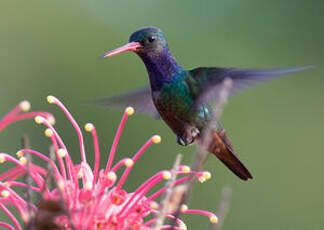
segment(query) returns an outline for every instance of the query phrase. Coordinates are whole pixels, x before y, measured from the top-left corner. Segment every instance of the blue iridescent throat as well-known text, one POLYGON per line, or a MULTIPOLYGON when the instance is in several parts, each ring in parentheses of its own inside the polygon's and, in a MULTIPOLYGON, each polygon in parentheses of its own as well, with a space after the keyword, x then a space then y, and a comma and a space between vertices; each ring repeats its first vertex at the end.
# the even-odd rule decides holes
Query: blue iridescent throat
POLYGON ((176 61, 173 57, 168 49, 169 48, 164 48, 164 50, 163 51, 158 53, 158 54, 139 53, 138 55, 140 56, 146 67, 148 72, 151 86, 152 90, 155 91, 160 89, 164 83, 168 82, 172 82, 172 77, 176 75, 181 75, 185 71, 182 67, 178 65, 176 61))

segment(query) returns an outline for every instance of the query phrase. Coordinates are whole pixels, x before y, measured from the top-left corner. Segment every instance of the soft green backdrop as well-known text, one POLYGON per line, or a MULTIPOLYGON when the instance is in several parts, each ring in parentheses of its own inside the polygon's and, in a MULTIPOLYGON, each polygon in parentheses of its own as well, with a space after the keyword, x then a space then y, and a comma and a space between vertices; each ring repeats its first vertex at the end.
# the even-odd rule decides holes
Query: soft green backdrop
MULTIPOLYGON (((257 87, 230 99, 222 117, 222 121, 238 152, 255 177, 251 182, 241 182, 215 158, 211 157, 204 168, 212 172, 213 180, 196 187, 190 203, 191 208, 214 210, 217 206, 221 189, 226 184, 233 188, 232 207, 225 221, 224 230, 245 229, 257 229, 270 230, 274 229, 315 230, 323 229, 324 187, 323 173, 324 151, 323 131, 324 127, 324 81, 323 77, 324 51, 324 2, 320 0, 243 0, 166 1, 58 0, 1 0, 0 8, 0 118, 22 99, 30 100, 34 109, 52 111, 57 118, 57 127, 68 145, 75 153, 74 158, 79 159, 77 139, 73 129, 59 110, 45 103, 45 97, 52 93, 63 100, 80 124, 91 121, 97 126, 103 152, 108 150, 121 117, 121 112, 102 109, 88 104, 92 99, 110 96, 147 84, 148 80, 144 66, 136 55, 130 53, 114 57, 110 60, 102 60, 98 57, 108 50, 124 44, 132 32, 143 26, 158 26, 166 33, 170 47, 175 56, 184 67, 213 66, 260 68, 299 66, 315 64, 316 68, 257 87)), ((119 158, 134 153, 152 134, 159 133, 164 139, 160 145, 151 147, 137 164, 127 184, 127 189, 133 189, 158 170, 170 167, 177 153, 184 153, 184 163, 191 163, 195 147, 183 148, 175 144, 175 137, 163 122, 149 118, 144 115, 137 115, 129 118, 118 149, 119 158)), ((38 128, 31 120, 10 126, 0 134, 0 151, 13 154, 18 150, 21 134, 28 134, 35 149, 46 152, 49 142, 43 135, 43 129, 38 128)), ((206 218, 188 214, 185 219, 189 229, 206 229, 209 223, 206 218)), ((88 152, 92 151, 91 139, 87 134, 88 152)))

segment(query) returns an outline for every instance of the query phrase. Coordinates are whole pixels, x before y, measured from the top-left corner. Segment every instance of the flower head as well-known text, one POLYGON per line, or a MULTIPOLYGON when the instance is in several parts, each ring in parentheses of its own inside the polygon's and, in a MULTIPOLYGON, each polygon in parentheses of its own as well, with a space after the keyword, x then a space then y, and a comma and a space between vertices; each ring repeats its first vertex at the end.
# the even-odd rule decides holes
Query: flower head
MULTIPOLYGON (((123 186, 134 164, 150 146, 161 142, 161 137, 157 135, 152 136, 131 158, 125 158, 114 164, 113 163, 116 150, 123 128, 128 117, 134 113, 134 109, 130 107, 126 108, 112 145, 105 169, 99 169, 100 155, 99 144, 95 127, 92 123, 87 123, 84 128, 88 132, 92 134, 94 145, 93 155, 95 159, 93 170, 88 163, 84 145, 83 135, 79 126, 62 102, 53 96, 48 96, 47 101, 58 106, 65 114, 75 129, 79 141, 81 158, 80 164, 73 162, 68 148, 54 127, 55 120, 52 114, 45 112, 28 112, 30 105, 28 101, 23 101, 0 121, 0 131, 12 122, 33 117, 37 124, 45 126, 45 134, 51 141, 57 161, 56 163, 49 157, 33 149, 20 149, 17 153, 18 159, 6 153, 0 153, 0 163, 12 162, 15 166, 0 175, 0 208, 12 221, 14 226, 0 221, 0 225, 9 229, 22 229, 18 220, 7 207, 11 206, 15 207, 19 213, 23 222, 28 223, 33 219, 31 212, 40 214, 43 210, 42 202, 37 205, 23 199, 16 188, 22 186, 40 194, 43 200, 57 204, 63 203, 64 208, 50 218, 59 229, 108 229, 112 230, 131 229, 151 229, 156 220, 155 216, 159 211, 159 205, 155 200, 165 192, 166 186, 154 193, 151 192, 152 188, 157 186, 160 182, 171 179, 171 170, 165 170, 158 172, 143 183, 133 192, 126 191, 123 186), (48 163, 50 167, 46 168, 28 162, 26 154, 32 155, 41 159, 48 163), (18 179, 27 173, 34 182, 30 185, 18 179), (57 185, 53 188, 48 187, 47 177, 53 178, 57 185), (118 178, 116 172, 124 168, 120 178, 118 178)), ((211 177, 210 172, 192 172, 188 166, 181 165, 175 173, 182 177, 174 182, 174 186, 182 183, 190 178, 190 174, 194 174, 202 183, 211 177)), ((213 223, 217 222, 217 217, 208 211, 189 209, 185 206, 180 209, 184 213, 196 213, 208 216, 213 223)), ((181 220, 177 219, 178 226, 174 229, 186 229, 185 225, 181 220)), ((168 213, 166 217, 175 218, 172 213, 168 213)), ((162 230, 172 226, 163 225, 162 230)))

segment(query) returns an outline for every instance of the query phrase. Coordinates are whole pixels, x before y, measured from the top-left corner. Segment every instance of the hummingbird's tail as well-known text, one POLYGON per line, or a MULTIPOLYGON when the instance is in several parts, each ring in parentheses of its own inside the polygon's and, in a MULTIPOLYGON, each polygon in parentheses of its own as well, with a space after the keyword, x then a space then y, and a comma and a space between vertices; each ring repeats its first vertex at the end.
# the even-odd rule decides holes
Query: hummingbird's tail
POLYGON ((220 130, 222 131, 212 131, 211 134, 211 142, 209 146, 208 151, 212 153, 216 156, 235 174, 240 178, 244 180, 252 179, 253 178, 251 174, 246 167, 245 167, 236 154, 229 139, 228 139, 226 135, 225 130, 220 130))

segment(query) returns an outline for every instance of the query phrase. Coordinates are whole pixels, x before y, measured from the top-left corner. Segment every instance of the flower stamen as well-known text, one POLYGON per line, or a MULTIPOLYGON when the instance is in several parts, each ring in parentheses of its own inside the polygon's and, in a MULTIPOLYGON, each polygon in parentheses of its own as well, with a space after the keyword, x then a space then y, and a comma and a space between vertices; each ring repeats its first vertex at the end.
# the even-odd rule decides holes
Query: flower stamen
POLYGON ((124 112, 123 116, 117 131, 114 139, 113 142, 110 152, 109 157, 107 163, 105 172, 106 172, 110 171, 113 161, 116 151, 120 137, 124 127, 126 121, 128 117, 134 113, 134 109, 132 107, 128 107, 124 112))
POLYGON ((86 157, 84 143, 83 139, 83 135, 79 126, 71 114, 63 104, 62 102, 55 97, 50 95, 50 96, 47 97, 47 101, 51 104, 54 104, 58 106, 63 111, 70 121, 75 129, 78 135, 80 145, 81 157, 83 162, 86 162, 86 157))
MULTIPOLYGON (((0 131, 10 123, 23 119, 34 118, 37 124, 43 124, 46 128, 44 132, 45 136, 49 138, 53 146, 51 153, 56 154, 57 162, 43 154, 32 149, 22 149, 17 152, 18 160, 6 153, 0 153, 0 163, 8 162, 15 163, 14 167, 0 174, 0 209, 4 211, 15 224, 15 228, 9 224, 0 221, 0 225, 10 229, 21 229, 18 221, 6 207, 6 204, 16 208, 20 216, 25 223, 30 222, 30 208, 37 213, 40 207, 28 203, 14 190, 18 187, 32 190, 40 194, 42 198, 57 203, 62 203, 66 212, 60 214, 55 218, 54 223, 64 230, 71 229, 71 222, 76 229, 112 229, 116 230, 129 229, 150 229, 156 218, 146 219, 151 214, 158 214, 159 204, 154 200, 166 191, 166 185, 150 196, 146 195, 162 181, 171 179, 171 171, 167 170, 160 171, 140 185, 135 191, 130 193, 122 188, 128 176, 134 165, 150 145, 160 143, 162 138, 158 135, 154 135, 136 152, 132 158, 124 158, 113 165, 114 158, 119 140, 127 118, 134 113, 134 109, 130 107, 126 108, 114 139, 105 169, 99 171, 100 155, 98 137, 93 123, 87 123, 84 128, 86 132, 91 132, 93 138, 95 161, 93 170, 87 162, 86 157, 83 136, 79 126, 62 102, 52 95, 47 97, 48 102, 57 105, 65 114, 72 124, 78 136, 81 156, 81 163, 77 164, 72 163, 71 155, 61 137, 53 127, 55 120, 51 114, 46 112, 27 112, 30 108, 30 103, 25 101, 17 106, 0 121, 0 131), (49 167, 45 169, 31 162, 26 166, 27 161, 26 154, 30 154, 39 158, 48 163, 49 167), (26 184, 16 179, 28 173, 33 180, 32 184, 26 184), (46 180, 48 176, 53 177, 56 187, 50 188, 46 180), (126 166, 118 183, 116 173, 122 166, 126 166), (79 178, 83 183, 79 187, 79 178)), ((208 172, 193 172, 187 165, 180 165, 175 172, 176 175, 191 174, 203 181, 210 179, 212 175, 208 172)), ((210 212, 199 210, 190 210, 184 205, 181 210, 185 213, 198 213, 208 216, 211 222, 216 223, 218 218, 210 212)), ((166 218, 174 218, 178 225, 173 229, 180 230, 187 230, 186 226, 180 219, 176 219, 172 214, 175 209, 168 209, 166 218)), ((188 175, 172 182, 171 186, 177 186, 193 177, 188 175)), ((185 185, 175 187, 173 196, 185 189, 185 185)), ((160 229, 170 229, 171 225, 162 225, 160 229)))

